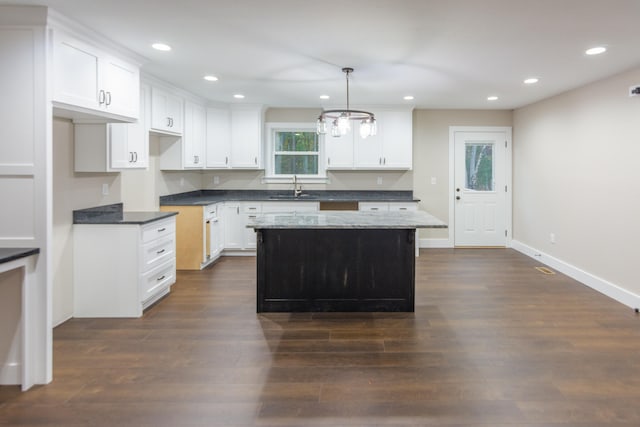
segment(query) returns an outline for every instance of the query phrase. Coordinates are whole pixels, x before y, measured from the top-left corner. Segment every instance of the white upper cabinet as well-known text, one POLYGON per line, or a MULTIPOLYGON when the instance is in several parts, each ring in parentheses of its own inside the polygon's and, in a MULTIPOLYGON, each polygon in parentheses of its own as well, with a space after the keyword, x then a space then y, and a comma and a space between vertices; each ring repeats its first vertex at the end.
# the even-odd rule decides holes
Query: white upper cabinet
POLYGON ((231 106, 231 168, 254 169, 262 169, 262 142, 263 110, 262 106, 231 106))
POLYGON ((156 87, 152 87, 151 92, 151 130, 156 132, 174 135, 181 135, 183 131, 184 99, 180 97, 156 87))
POLYGON ((138 97, 140 84, 139 67, 126 61, 106 53, 97 47, 70 36, 61 31, 55 31, 53 55, 54 80, 53 95, 54 106, 58 108, 121 121, 135 121, 139 116, 139 101, 138 97))
POLYGON ((384 120, 382 136, 381 158, 384 167, 392 169, 412 169, 412 149, 413 143, 412 132, 413 128, 411 111, 387 111, 382 113, 382 117, 384 120))
POLYGON ((216 108, 208 108, 207 113, 207 168, 224 169, 262 169, 262 134, 264 110, 262 106, 250 105, 233 105, 230 109, 216 108))
POLYGON ((206 111, 204 107, 191 102, 185 102, 185 117, 183 141, 184 159, 184 168, 204 168, 206 161, 205 151, 206 133, 206 111))
POLYGON ((226 169, 230 167, 231 146, 230 143, 231 139, 230 128, 230 110, 222 108, 208 108, 206 112, 206 168, 226 169))
POLYGON ((407 111, 382 111, 375 113, 378 127, 377 135, 361 139, 356 129, 354 138, 355 158, 354 165, 356 169, 412 169, 412 111, 407 111))

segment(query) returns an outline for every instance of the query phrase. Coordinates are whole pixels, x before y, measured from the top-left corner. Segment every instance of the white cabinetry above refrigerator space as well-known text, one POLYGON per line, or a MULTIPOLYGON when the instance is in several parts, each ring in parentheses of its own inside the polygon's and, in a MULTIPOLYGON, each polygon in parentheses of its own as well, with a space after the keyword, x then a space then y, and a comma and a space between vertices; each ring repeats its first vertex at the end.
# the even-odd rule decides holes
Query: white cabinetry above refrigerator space
POLYGON ((91 44, 71 36, 57 29, 53 34, 53 96, 54 114, 65 117, 80 118, 100 117, 108 121, 120 121, 131 122, 139 117, 139 100, 138 96, 140 84, 139 66, 110 54, 91 44))

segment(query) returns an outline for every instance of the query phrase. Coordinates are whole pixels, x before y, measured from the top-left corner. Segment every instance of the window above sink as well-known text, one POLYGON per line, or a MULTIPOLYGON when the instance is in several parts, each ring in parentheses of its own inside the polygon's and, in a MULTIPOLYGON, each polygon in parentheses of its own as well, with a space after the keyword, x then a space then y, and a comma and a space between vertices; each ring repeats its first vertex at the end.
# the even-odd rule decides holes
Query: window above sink
POLYGON ((298 184, 313 183, 328 183, 325 167, 323 143, 323 136, 316 133, 316 127, 314 123, 266 123, 266 171, 263 183, 292 183, 295 175, 298 184))

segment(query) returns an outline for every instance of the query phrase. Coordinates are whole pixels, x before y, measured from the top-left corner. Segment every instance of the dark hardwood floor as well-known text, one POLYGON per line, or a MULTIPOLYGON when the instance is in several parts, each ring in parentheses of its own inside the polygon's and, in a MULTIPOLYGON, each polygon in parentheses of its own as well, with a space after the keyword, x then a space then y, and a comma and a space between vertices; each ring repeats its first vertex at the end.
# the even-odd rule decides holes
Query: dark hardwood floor
POLYGON ((255 257, 225 258, 203 272, 181 272, 170 296, 147 311, 142 319, 73 319, 54 329, 54 382, 20 394, 18 387, 0 386, 0 424, 80 426, 338 426, 567 427, 640 426, 640 318, 632 310, 560 274, 545 275, 535 269, 536 261, 508 249, 422 250, 417 263, 416 313, 255 314, 255 257))

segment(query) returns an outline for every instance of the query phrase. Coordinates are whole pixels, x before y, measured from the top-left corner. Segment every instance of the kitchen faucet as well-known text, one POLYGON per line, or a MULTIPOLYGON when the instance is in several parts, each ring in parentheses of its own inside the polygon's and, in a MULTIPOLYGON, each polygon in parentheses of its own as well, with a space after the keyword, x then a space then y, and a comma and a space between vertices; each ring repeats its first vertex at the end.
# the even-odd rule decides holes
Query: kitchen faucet
POLYGON ((294 195, 295 199, 296 198, 302 193, 302 188, 297 185, 297 175, 294 174, 293 177, 294 195))

